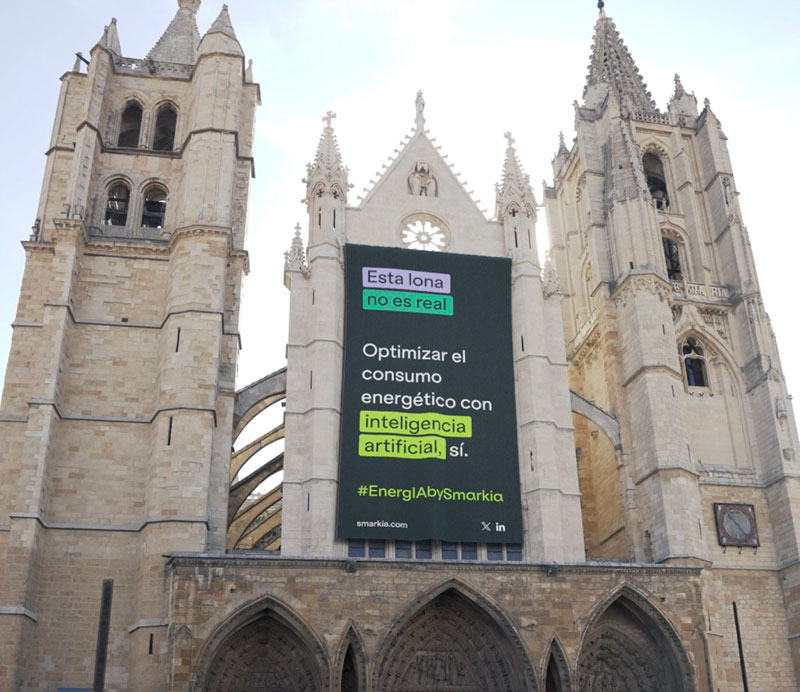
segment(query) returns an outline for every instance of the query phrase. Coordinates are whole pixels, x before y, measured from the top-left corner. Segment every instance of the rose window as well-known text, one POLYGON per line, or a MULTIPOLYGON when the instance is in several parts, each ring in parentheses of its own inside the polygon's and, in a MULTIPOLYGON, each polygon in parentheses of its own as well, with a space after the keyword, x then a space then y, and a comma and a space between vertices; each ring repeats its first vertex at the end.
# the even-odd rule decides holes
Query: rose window
POLYGON ((433 251, 441 251, 447 246, 447 235, 444 229, 434 221, 416 218, 411 220, 400 230, 400 238, 403 245, 411 249, 433 251))

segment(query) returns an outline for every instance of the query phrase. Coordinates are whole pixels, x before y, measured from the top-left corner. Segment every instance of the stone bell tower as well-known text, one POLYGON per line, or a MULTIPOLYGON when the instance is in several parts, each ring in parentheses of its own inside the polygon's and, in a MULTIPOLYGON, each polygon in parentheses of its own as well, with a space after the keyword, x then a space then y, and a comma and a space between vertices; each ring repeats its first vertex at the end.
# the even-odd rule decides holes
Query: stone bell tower
POLYGON ((153 690, 166 678, 167 591, 164 587, 165 554, 224 549, 235 371, 239 346, 238 319, 241 280, 248 267, 244 244, 255 108, 260 98, 225 7, 202 38, 195 22, 200 0, 179 0, 177 14, 144 60, 123 57, 114 19, 92 50, 85 73, 80 60, 63 77, 33 236, 24 242, 26 260, 0 414, 4 450, 0 464, 5 481, 0 492, 0 627, 4 633, 0 656, 0 689, 88 687, 94 658, 101 581, 115 580, 106 677, 107 689, 153 690))
MULTIPOLYGON (((774 338, 762 301, 747 230, 740 215, 737 189, 722 127, 707 99, 701 111, 677 75, 667 111, 657 109, 626 46, 600 3, 583 103, 575 103, 576 140, 570 150, 562 140, 553 162, 554 186, 544 188, 553 258, 566 293, 563 310, 571 389, 602 414, 594 419, 574 415, 587 557, 662 563, 688 561, 714 568, 705 586, 707 607, 719 621, 730 622, 731 601, 740 600, 739 618, 759 617, 755 611, 742 615, 742 592, 750 588, 780 611, 783 595, 796 604, 798 540, 797 432, 774 338), (731 581, 735 570, 760 570, 763 587, 731 581)), ((789 607, 788 633, 797 632, 796 606, 789 607)))

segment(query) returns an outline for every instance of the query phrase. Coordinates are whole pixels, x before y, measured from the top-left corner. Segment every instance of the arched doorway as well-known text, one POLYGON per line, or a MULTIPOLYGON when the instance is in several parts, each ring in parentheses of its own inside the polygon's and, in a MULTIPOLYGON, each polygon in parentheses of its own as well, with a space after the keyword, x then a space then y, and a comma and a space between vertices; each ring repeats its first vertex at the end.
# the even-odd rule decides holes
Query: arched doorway
POLYGON ((314 642, 310 642, 289 619, 273 609, 262 609, 241 626, 226 636, 222 634, 214 638, 220 642, 207 653, 206 664, 201 663, 194 691, 207 692, 325 692, 328 688, 326 667, 314 642))
POLYGON ((384 692, 431 692, 445 689, 451 692, 520 692, 536 689, 531 675, 526 674, 524 662, 515 646, 511 635, 486 611, 457 590, 450 588, 429 601, 402 624, 384 647, 384 653, 377 667, 374 689, 384 692))
POLYGON ((591 624, 583 643, 578 663, 578 689, 585 692, 688 692, 694 692, 692 671, 687 657, 666 619, 636 593, 625 593, 614 600, 591 624))

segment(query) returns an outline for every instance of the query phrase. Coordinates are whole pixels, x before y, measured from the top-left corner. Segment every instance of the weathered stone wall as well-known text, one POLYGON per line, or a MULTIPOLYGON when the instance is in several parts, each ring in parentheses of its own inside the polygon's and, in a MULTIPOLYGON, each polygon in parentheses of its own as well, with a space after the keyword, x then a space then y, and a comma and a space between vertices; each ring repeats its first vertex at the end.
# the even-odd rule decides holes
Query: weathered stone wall
MULTIPOLYGON (((170 620, 170 656, 173 673, 170 690, 200 690, 196 675, 206 670, 218 647, 224 647, 222 633, 233 634, 258 612, 271 609, 295 618, 310 635, 309 647, 320 646, 333 678, 342 673, 335 668, 352 627, 364 649, 367 679, 373 679, 382 663, 380 656, 417 612, 450 587, 507 627, 508 637, 519 638, 521 658, 531 667, 541 690, 552 641, 555 637, 567 661, 573 689, 577 689, 576 674, 582 643, 593 622, 619 596, 630 598, 649 613, 660 613, 671 626, 657 625, 658 616, 653 616, 652 628, 660 628, 686 651, 697 690, 709 690, 701 586, 701 569, 634 566, 469 564, 372 561, 348 561, 275 559, 254 557, 181 555, 172 558, 169 569, 172 597, 170 620)), ((769 666, 769 651, 754 652, 754 665, 769 666)), ((780 682, 769 689, 790 691, 793 687, 780 682)), ((777 616, 781 610, 769 602, 765 607, 777 616)))

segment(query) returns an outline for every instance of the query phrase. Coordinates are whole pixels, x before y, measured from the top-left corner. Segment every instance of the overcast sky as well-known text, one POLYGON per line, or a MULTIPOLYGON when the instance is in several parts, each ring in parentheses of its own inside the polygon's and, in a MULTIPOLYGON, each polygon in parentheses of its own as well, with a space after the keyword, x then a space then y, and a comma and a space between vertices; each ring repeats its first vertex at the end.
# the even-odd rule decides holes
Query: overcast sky
MULTIPOLYGON (((313 158, 326 110, 338 113, 334 124, 353 187, 348 201, 353 205, 413 124, 415 91, 425 92, 427 126, 485 210, 493 213, 494 183, 499 179, 508 129, 514 134, 519 155, 541 202, 541 180, 553 181, 550 163, 562 130, 569 145, 573 137, 573 100, 581 99, 597 10, 593 1, 480 0, 229 0, 231 19, 262 91, 255 148, 257 178, 252 181, 248 239, 252 273, 245 281, 239 387, 284 365, 288 294, 282 282, 283 256, 298 220, 306 234, 307 218, 301 201, 306 162, 313 158)), ((676 71, 701 105, 707 96, 727 135, 744 219, 749 230, 766 307, 772 319, 791 393, 800 387, 800 329, 791 277, 798 274, 798 134, 800 130, 800 3, 777 0, 675 0, 653 4, 635 0, 607 0, 606 12, 613 17, 659 107, 665 109, 676 71)), ((2 131, 5 135, 0 204, 5 214, 0 233, 0 367, 4 368, 24 259, 19 241, 28 237, 35 215, 60 78, 72 66, 76 50, 88 54, 112 16, 116 16, 124 56, 144 58, 178 9, 175 0, 48 0, 16 4, 4 37, 2 131)), ((197 20, 202 34, 218 14, 222 4, 203 0, 197 20)), ((539 232, 546 232, 544 213, 540 215, 539 232)))

